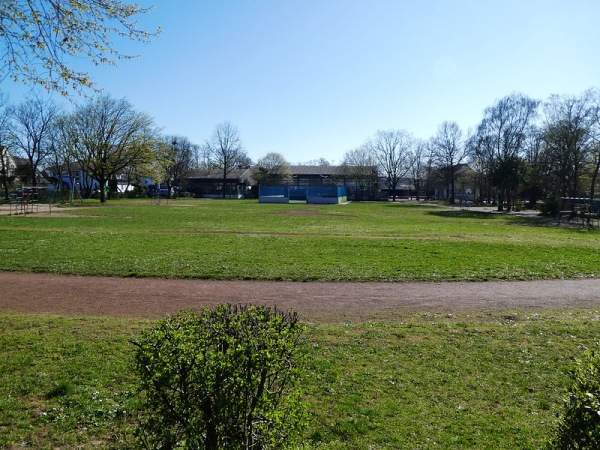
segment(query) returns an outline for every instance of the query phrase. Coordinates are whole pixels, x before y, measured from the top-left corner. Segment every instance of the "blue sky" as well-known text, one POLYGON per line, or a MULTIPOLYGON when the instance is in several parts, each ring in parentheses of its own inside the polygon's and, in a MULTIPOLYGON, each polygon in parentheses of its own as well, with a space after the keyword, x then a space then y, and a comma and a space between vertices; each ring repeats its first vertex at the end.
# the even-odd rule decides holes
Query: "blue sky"
MULTIPOLYGON (((246 151, 254 161, 269 152, 281 152, 292 164, 322 158, 338 164, 346 151, 356 148, 380 129, 405 129, 418 138, 429 139, 443 120, 457 121, 464 131, 477 125, 485 108, 514 90, 544 101, 551 94, 579 94, 589 87, 600 87, 600 1, 596 0, 353 0, 205 0, 143 0, 144 5, 155 4, 154 12, 140 20, 143 27, 162 26, 162 35, 148 46, 125 43, 124 50, 141 58, 120 63, 117 68, 90 68, 93 78, 104 91, 117 98, 127 97, 135 108, 151 115, 166 134, 182 134, 198 145, 204 142, 218 123, 228 120, 237 126, 246 151)), ((5 81, 0 87, 14 103, 21 101, 24 90, 5 81)))

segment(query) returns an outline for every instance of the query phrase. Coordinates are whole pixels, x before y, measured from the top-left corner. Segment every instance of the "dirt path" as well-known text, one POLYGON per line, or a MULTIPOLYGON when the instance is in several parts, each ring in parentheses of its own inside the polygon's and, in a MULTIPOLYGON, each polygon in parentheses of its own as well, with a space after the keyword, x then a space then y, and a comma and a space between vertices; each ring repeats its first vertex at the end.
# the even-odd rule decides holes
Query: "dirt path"
POLYGON ((162 317, 184 308, 194 308, 229 302, 274 305, 283 309, 293 309, 307 319, 332 320, 347 318, 359 319, 381 314, 389 315, 421 311, 452 313, 475 311, 537 310, 568 307, 600 308, 600 279, 473 283, 466 282, 434 283, 305 283, 283 282, 219 281, 65 276, 61 275, 0 272, 0 313, 25 313, 152 318, 162 317))

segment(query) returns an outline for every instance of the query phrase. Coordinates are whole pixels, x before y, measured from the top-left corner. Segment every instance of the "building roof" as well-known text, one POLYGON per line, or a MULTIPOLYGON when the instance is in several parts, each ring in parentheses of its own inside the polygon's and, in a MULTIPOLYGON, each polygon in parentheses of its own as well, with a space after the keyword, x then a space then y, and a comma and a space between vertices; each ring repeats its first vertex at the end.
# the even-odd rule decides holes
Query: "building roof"
MULTIPOLYGON (((223 180, 223 171, 220 169, 191 169, 184 174, 183 178, 190 179, 215 180, 223 180)), ((227 176, 227 180, 238 180, 242 182, 247 182, 252 180, 252 168, 237 168, 230 171, 227 176)))
MULTIPOLYGON (((292 178, 327 178, 343 176, 343 166, 320 166, 298 165, 290 165, 292 178)), ((223 180, 223 172, 219 169, 204 169, 191 169, 185 173, 184 178, 192 180, 223 180)), ((240 182, 253 183, 252 175, 257 166, 247 168, 233 169, 227 176, 227 180, 239 180, 240 182)))
POLYGON ((327 176, 338 175, 341 171, 341 166, 315 166, 297 165, 293 165, 289 167, 291 168, 292 176, 299 176, 303 175, 308 176, 312 175, 315 176, 327 176))
POLYGON ((28 159, 12 155, 9 155, 9 156, 13 161, 16 167, 24 167, 28 165, 29 164, 29 160, 28 159))

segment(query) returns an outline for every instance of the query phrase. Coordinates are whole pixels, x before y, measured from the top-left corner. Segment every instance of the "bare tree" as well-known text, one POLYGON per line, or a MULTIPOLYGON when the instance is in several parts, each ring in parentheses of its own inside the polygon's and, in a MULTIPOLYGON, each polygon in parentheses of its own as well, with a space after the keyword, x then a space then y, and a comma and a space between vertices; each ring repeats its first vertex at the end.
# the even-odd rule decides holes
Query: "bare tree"
POLYGON ((446 121, 439 125, 437 133, 431 140, 432 155, 438 170, 444 180, 449 201, 453 204, 455 200, 455 187, 457 166, 462 162, 465 156, 465 150, 462 131, 456 122, 446 121))
POLYGON ((592 92, 594 104, 593 113, 593 130, 592 134, 593 138, 593 143, 591 148, 592 160, 592 172, 590 186, 590 197, 591 205, 590 212, 600 213, 600 211, 593 211, 596 186, 600 169, 600 91, 594 89, 592 92))
POLYGON ((240 157, 237 162, 236 167, 239 168, 250 168, 253 164, 253 163, 252 159, 248 156, 246 152, 244 151, 240 156, 240 157))
POLYGON ((89 74, 76 68, 75 61, 86 59, 96 65, 116 65, 117 61, 134 57, 123 53, 114 46, 114 38, 127 38, 134 41, 147 42, 161 30, 150 32, 138 28, 137 18, 150 10, 130 2, 114 0, 71 0, 67 1, 45 0, 37 1, 3 1, 0 10, 0 80, 8 77, 18 82, 42 86, 47 89, 67 95, 71 89, 78 91, 93 86, 89 74))
POLYGON ((539 102, 521 94, 514 93, 501 99, 494 105, 485 109, 483 119, 478 127, 475 146, 478 157, 485 160, 481 163, 487 170, 490 183, 498 188, 498 210, 502 212, 504 201, 508 202, 506 208, 510 211, 516 195, 516 190, 522 175, 522 163, 521 159, 528 132, 536 116, 539 102))
POLYGON ((199 168, 206 169, 210 169, 210 160, 207 147, 204 145, 194 145, 193 151, 193 155, 192 168, 198 169, 199 168))
POLYGON ((553 182, 556 188, 555 197, 566 196, 575 197, 581 195, 580 179, 588 157, 594 143, 594 128, 597 106, 594 100, 593 90, 585 91, 581 96, 563 96, 553 95, 544 106, 545 120, 544 141, 552 173, 553 182))
POLYGON ((314 159, 302 162, 300 162, 297 164, 301 166, 318 167, 328 167, 332 165, 332 163, 325 158, 321 157, 322 158, 314 159))
POLYGON ((159 161, 161 177, 168 189, 169 195, 173 186, 181 184, 182 177, 192 166, 197 146, 191 143, 187 137, 179 136, 165 136, 160 143, 159 147, 159 161))
POLYGON ((347 151, 344 155, 341 166, 341 174, 348 183, 351 180, 355 184, 357 192, 353 193, 356 200, 361 200, 365 198, 372 198, 375 194, 375 189, 378 184, 378 180, 377 161, 367 145, 363 145, 355 149, 347 151))
POLYGON ((590 185, 590 212, 600 213, 598 210, 593 211, 594 205, 594 201, 596 193, 596 189, 598 181, 598 175, 600 171, 600 142, 594 142, 591 150, 592 156, 591 164, 592 170, 590 185))
POLYGON ((63 183, 65 174, 69 180, 71 197, 69 202, 73 203, 74 198, 75 172, 75 161, 68 150, 69 146, 69 130, 68 123, 69 117, 66 113, 57 118, 54 124, 53 130, 53 136, 49 158, 49 164, 56 177, 54 191, 55 200, 57 198, 64 200, 64 188, 63 183))
POLYGON ((210 139, 205 144, 212 166, 218 168, 221 172, 223 176, 223 198, 226 197, 227 176, 235 169, 247 163, 248 159, 242 145, 237 127, 233 126, 230 122, 226 121, 216 126, 210 139))
POLYGON ((530 129, 524 147, 524 161, 526 168, 523 193, 528 203, 530 210, 535 208, 538 200, 545 197, 549 187, 549 178, 548 176, 550 167, 548 161, 547 154, 544 150, 543 131, 538 127, 535 126, 530 129))
POLYGON ((59 108, 55 103, 49 100, 44 100, 37 96, 18 105, 11 110, 12 121, 13 125, 11 135, 12 142, 28 160, 29 175, 32 185, 36 186, 37 173, 39 168, 45 161, 51 151, 51 146, 50 146, 54 122, 59 113, 59 108))
POLYGON ((281 153, 271 152, 258 160, 253 175, 254 180, 259 184, 270 185, 276 185, 284 183, 292 179, 292 174, 290 166, 281 153))
POLYGON ((380 171, 387 181, 389 191, 391 192, 393 201, 395 201, 397 194, 396 190, 398 185, 402 178, 406 176, 410 169, 411 149, 413 140, 411 135, 403 130, 389 130, 387 131, 378 131, 373 139, 369 141, 365 144, 374 157, 378 164, 380 171))
POLYGON ((5 200, 9 200, 9 186, 12 182, 14 178, 12 175, 13 171, 11 167, 8 150, 7 146, 0 145, 0 182, 2 183, 2 187, 5 200))
POLYGON ((494 153, 491 143, 491 139, 487 136, 479 134, 476 132, 468 137, 466 141, 466 151, 470 166, 475 173, 475 184, 478 194, 480 203, 489 202, 493 201, 494 195, 493 188, 490 181, 492 170, 492 166, 494 159, 494 153))
POLYGON ((8 96, 3 93, 0 93, 0 179, 1 181, 5 199, 9 200, 9 184, 12 177, 12 171, 10 167, 8 148, 10 137, 10 111, 8 105, 8 96))
POLYGON ((68 118, 65 124, 68 128, 64 142, 70 155, 75 158, 83 171, 99 183, 100 191, 100 199, 103 204, 106 200, 104 188, 108 181, 126 168, 140 164, 145 164, 153 160, 154 156, 153 148, 155 140, 155 132, 152 119, 148 115, 135 111, 127 100, 116 100, 106 95, 90 101, 86 104, 77 108, 68 118))
POLYGON ((431 160, 431 148, 428 142, 420 139, 415 139, 413 146, 413 150, 410 163, 410 173, 413 185, 415 189, 416 200, 419 201, 421 192, 425 187, 425 191, 429 191, 427 184, 428 175, 427 171, 428 167, 428 160, 431 160))

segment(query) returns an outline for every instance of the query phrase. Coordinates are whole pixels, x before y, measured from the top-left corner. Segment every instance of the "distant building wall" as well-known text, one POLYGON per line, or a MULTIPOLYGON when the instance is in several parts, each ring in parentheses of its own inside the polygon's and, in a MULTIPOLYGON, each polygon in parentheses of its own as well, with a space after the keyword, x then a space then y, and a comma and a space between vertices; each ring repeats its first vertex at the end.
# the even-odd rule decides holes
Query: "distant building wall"
POLYGON ((304 186, 300 187, 296 186, 281 185, 273 186, 265 186, 261 185, 259 188, 259 203, 288 203, 293 201, 304 202, 311 204, 336 204, 344 202, 347 200, 345 188, 340 186, 304 186))

